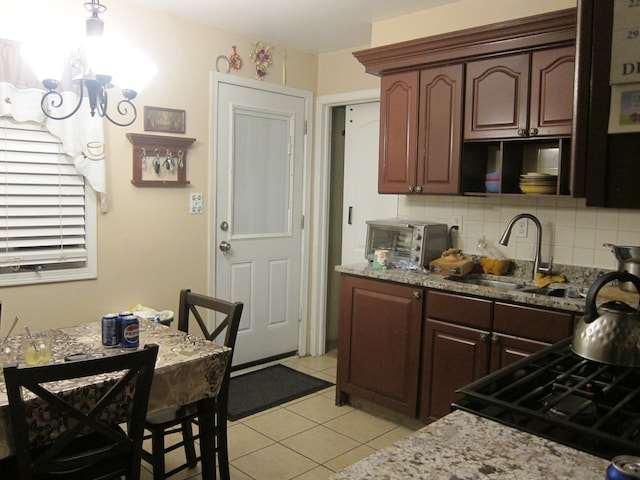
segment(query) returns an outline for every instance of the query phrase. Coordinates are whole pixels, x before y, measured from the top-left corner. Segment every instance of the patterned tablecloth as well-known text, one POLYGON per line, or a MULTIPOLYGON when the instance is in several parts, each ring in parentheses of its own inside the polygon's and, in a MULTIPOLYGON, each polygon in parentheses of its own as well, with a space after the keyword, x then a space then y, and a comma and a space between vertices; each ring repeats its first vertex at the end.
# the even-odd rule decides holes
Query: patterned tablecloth
MULTIPOLYGON (((140 320, 140 345, 154 343, 160 345, 155 369, 148 410, 151 413, 176 405, 183 405, 205 398, 215 396, 219 391, 224 370, 230 358, 231 349, 151 321, 140 320)), ((102 346, 100 321, 77 326, 48 331, 53 337, 52 346, 52 362, 62 362, 67 355, 78 353, 89 353, 93 355, 114 355, 122 352, 121 348, 106 348, 102 346)), ((13 455, 13 442, 10 433, 8 402, 4 377, 0 374, 0 459, 13 455)), ((6 340, 11 348, 10 361, 24 362, 21 350, 22 336, 17 335, 6 340)), ((61 383, 59 391, 72 391, 88 384, 86 379, 61 383)), ((90 378, 91 385, 101 385, 107 377, 98 376, 90 378)))

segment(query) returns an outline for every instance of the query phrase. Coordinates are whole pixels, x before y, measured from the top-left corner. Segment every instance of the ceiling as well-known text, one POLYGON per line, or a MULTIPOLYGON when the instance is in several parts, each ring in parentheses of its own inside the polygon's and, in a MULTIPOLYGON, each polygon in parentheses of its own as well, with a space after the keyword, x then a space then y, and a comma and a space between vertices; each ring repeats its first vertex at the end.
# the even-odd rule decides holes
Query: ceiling
POLYGON ((448 3, 452 3, 458 0, 256 0, 128 0, 132 3, 156 10, 164 11, 185 19, 255 37, 263 41, 293 48, 307 52, 319 54, 369 45, 371 40, 371 27, 372 23, 412 13, 448 3))

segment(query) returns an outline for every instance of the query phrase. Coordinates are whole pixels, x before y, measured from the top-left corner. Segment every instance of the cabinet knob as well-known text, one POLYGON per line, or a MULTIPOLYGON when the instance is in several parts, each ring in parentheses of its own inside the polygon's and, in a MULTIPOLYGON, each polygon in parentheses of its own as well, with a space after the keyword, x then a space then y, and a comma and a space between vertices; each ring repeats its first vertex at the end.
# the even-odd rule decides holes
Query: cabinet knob
POLYGON ((409 184, 408 191, 411 193, 415 192, 414 191, 414 186, 410 185, 409 184))
POLYGON ((494 344, 498 344, 499 342, 499 336, 496 334, 494 332, 491 336, 491 343, 494 344))
POLYGON ((537 136, 539 132, 537 128, 533 128, 529 130, 529 136, 537 136))
POLYGON ((517 132, 518 136, 524 137, 527 136, 527 131, 524 129, 518 129, 517 132))
POLYGON ((413 295, 415 299, 420 299, 422 295, 421 291, 416 290, 416 291, 413 292, 413 295))
POLYGON ((420 185, 419 184, 416 188, 416 192, 419 193, 423 192, 422 191, 422 186, 420 185))
POLYGON ((481 333, 480 336, 480 338, 481 342, 486 343, 488 342, 489 336, 489 335, 485 333, 481 333))

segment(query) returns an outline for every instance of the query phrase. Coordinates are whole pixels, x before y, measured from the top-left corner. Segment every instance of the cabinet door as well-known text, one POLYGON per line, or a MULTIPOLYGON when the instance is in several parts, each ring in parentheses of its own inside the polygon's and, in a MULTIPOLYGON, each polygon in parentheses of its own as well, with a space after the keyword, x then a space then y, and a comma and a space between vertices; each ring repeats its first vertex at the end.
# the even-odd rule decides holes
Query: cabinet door
POLYGON ((465 121, 464 140, 522 137, 526 135, 528 115, 529 69, 529 54, 519 54, 478 61, 468 62, 467 67, 465 107, 465 121))
POLYGON ((573 113, 573 95, 575 60, 575 47, 570 47, 537 51, 532 54, 531 67, 531 80, 529 136, 571 136, 573 113))
POLYGON ((423 376, 421 386, 421 396, 420 417, 425 423, 441 417, 449 413, 451 404, 460 397, 454 392, 459 388, 487 374, 489 366, 489 332, 482 330, 455 325, 427 318, 423 346, 423 376))
POLYGON ((423 300, 422 290, 418 288, 344 275, 341 282, 340 319, 338 341, 338 358, 336 398, 338 404, 343 404, 345 394, 352 394, 409 416, 416 416, 423 300))
POLYGON ((412 193, 416 187, 418 106, 419 88, 419 71, 411 71, 383 76, 381 80, 379 162, 378 189, 379 193, 412 193))
POLYGON ((423 193, 446 194, 454 194, 459 192, 459 182, 461 154, 463 76, 463 68, 461 64, 422 70, 420 74, 420 103, 419 114, 417 188, 423 193))
POLYGON ((501 334, 493 333, 491 339, 491 353, 490 372, 496 371, 551 345, 552 344, 528 339, 501 334))

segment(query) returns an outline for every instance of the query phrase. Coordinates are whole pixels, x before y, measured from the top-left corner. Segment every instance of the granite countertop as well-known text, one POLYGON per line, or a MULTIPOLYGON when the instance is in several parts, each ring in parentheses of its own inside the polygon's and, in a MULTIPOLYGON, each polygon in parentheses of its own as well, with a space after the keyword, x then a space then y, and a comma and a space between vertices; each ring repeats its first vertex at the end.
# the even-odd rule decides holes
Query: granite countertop
POLYGON ((332 476, 331 480, 419 480, 436 479, 459 480, 494 479, 517 480, 600 479, 604 478, 609 461, 463 411, 456 411, 379 451, 332 476))
MULTIPOLYGON (((497 300, 504 300, 527 305, 546 307, 576 313, 583 313, 585 309, 585 300, 584 296, 592 282, 591 278, 582 277, 574 275, 578 281, 551 284, 549 287, 568 288, 574 292, 577 298, 563 297, 555 297, 509 290, 496 289, 491 287, 465 283, 453 280, 448 280, 447 276, 420 271, 397 268, 392 268, 384 270, 375 269, 368 263, 349 265, 341 265, 336 267, 336 271, 342 273, 417 286, 485 297, 497 300)), ((530 277, 504 276, 470 273, 465 277, 475 277, 512 282, 517 282, 530 287, 536 287, 535 283, 530 277)))

